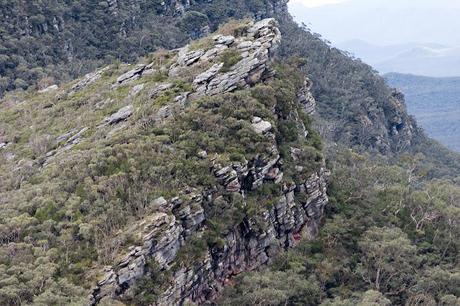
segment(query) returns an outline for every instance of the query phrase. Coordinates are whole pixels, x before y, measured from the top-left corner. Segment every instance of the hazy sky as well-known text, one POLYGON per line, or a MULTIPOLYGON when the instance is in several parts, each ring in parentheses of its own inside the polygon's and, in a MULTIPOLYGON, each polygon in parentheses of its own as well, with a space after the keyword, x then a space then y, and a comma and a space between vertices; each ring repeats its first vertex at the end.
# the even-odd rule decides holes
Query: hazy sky
POLYGON ((300 4, 304 5, 306 7, 317 7, 326 5, 331 4, 335 4, 343 2, 348 0, 291 0, 291 3, 300 4))
POLYGON ((305 22, 313 31, 322 34, 325 38, 337 43, 354 39, 361 39, 372 43, 385 45, 411 42, 428 43, 436 43, 451 46, 460 45, 460 0, 290 0, 290 12, 295 16, 297 21, 305 22))

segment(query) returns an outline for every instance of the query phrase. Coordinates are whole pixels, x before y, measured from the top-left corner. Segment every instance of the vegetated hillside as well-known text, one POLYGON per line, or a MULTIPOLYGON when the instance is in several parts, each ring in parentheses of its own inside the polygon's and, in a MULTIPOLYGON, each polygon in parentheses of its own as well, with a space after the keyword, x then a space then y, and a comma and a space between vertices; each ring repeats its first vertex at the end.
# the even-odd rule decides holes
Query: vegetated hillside
POLYGON ((460 153, 460 78, 434 78, 402 74, 392 73, 385 75, 385 78, 390 85, 398 88, 403 91, 407 99, 408 108, 409 112, 415 116, 420 124, 427 132, 430 136, 439 141, 449 148, 460 153))
POLYGON ((318 110, 325 124, 321 126, 322 135, 332 142, 338 143, 361 150, 371 150, 377 153, 388 155, 408 150, 422 134, 418 130, 416 122, 407 114, 403 95, 387 86, 384 80, 369 66, 358 60, 354 60, 341 51, 330 46, 320 39, 318 35, 307 32, 287 18, 282 24, 281 28, 285 38, 280 52, 285 56, 298 56, 305 60, 307 69, 312 78, 314 94, 318 101, 318 110))
POLYGON ((233 286, 228 286, 218 304, 229 305, 321 305, 325 306, 372 305, 457 305, 460 301, 459 287, 460 283, 458 263, 460 225, 460 185, 442 180, 424 181, 424 163, 418 158, 406 157, 397 165, 392 165, 383 160, 345 150, 335 155, 334 160, 329 166, 333 174, 329 192, 330 198, 329 213, 317 238, 311 241, 303 241, 294 249, 280 255, 266 269, 238 275, 233 286))
POLYGON ((238 0, 228 6, 228 1, 186 0, 142 0, 72 1, 56 0, 34 1, 16 0, 12 1, 2 0, 0 4, 0 79, 0 97, 5 90, 24 88, 33 85, 43 88, 63 80, 71 80, 104 65, 119 61, 134 61, 139 57, 160 48, 172 49, 183 46, 188 40, 214 31, 219 24, 229 18, 242 18, 248 16, 265 16, 283 7, 284 0, 271 1, 253 0, 248 1, 238 0))
POLYGON ((342 51, 332 47, 322 40, 320 35, 310 32, 294 23, 291 17, 286 15, 279 16, 281 30, 284 38, 280 50, 280 57, 296 56, 305 60, 305 68, 313 82, 312 92, 317 101, 318 115, 314 122, 330 148, 334 151, 339 147, 352 148, 357 151, 396 157, 404 153, 423 154, 429 177, 442 177, 446 175, 456 177, 460 171, 460 157, 429 138, 425 134, 418 126, 416 121, 407 113, 404 95, 398 90, 393 89, 387 85, 384 79, 368 65, 357 59, 352 58, 342 51))
POLYGON ((281 34, 273 20, 233 22, 221 28, 219 37, 209 36, 179 50, 157 52, 144 57, 138 65, 113 64, 97 70, 71 83, 41 91, 11 92, 3 99, 0 114, 0 203, 2 207, 0 234, 1 303, 7 305, 116 304, 135 305, 201 303, 218 298, 224 287, 228 288, 219 300, 222 304, 379 305, 420 303, 450 305, 458 303, 458 256, 459 216, 458 157, 429 140, 406 113, 403 96, 390 88, 372 68, 327 45, 317 36, 297 26, 285 12, 285 1, 254 1, 255 7, 242 6, 238 1, 195 2, 215 25, 235 13, 259 17, 276 12, 281 34), (297 245, 293 251, 281 252, 297 245), (267 270, 261 266, 272 263, 267 270))
POLYGON ((160 51, 150 55, 137 65, 113 65, 97 70, 70 84, 43 92, 11 93, 5 97, 0 115, 4 144, 0 152, 0 203, 2 208, 0 234, 0 271, 3 282, 0 291, 0 304, 5 305, 33 304, 53 305, 116 303, 113 298, 130 305, 149 305, 156 302, 172 306, 188 299, 199 302, 212 298, 234 274, 263 265, 281 251, 295 245, 300 238, 316 236, 327 200, 326 190, 329 174, 325 167, 320 137, 312 128, 309 116, 315 109, 315 102, 309 90, 311 84, 298 61, 274 62, 271 56, 280 42, 280 33, 273 18, 256 23, 248 21, 230 23, 220 29, 220 35, 203 38, 177 51, 160 51))
POLYGON ((237 276, 233 286, 228 286, 218 303, 226 305, 260 304, 267 305, 453 305, 460 303, 458 258, 459 246, 456 238, 460 233, 460 217, 459 156, 426 137, 405 111, 402 94, 392 91, 372 68, 327 45, 317 36, 299 28, 288 18, 281 18, 284 37, 280 56, 299 56, 306 62, 305 68, 313 82, 313 93, 317 101, 318 115, 315 120, 328 146, 327 155, 332 173, 332 183, 328 191, 330 198, 329 213, 317 238, 302 243, 293 250, 281 255, 266 269, 237 276), (401 120, 406 128, 402 133, 392 128, 394 120, 401 120), (374 139, 378 136, 386 141, 386 150, 374 139), (399 105, 392 102, 394 97, 398 97, 399 105))

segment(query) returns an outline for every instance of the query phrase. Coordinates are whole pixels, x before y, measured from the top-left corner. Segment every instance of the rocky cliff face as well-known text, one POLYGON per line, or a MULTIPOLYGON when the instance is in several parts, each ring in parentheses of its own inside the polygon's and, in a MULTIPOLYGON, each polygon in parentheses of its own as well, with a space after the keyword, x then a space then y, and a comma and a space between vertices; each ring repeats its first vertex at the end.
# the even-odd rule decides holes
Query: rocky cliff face
MULTIPOLYGON (((260 212, 257 221, 252 218, 245 218, 243 223, 236 225, 225 237, 221 246, 208 249, 201 261, 190 266, 185 266, 172 273, 171 285, 158 298, 157 305, 182 305, 186 299, 199 304, 213 299, 223 286, 229 283, 232 277, 242 272, 254 269, 268 263, 281 251, 294 246, 299 240, 313 238, 316 234, 323 214, 323 210, 328 201, 326 193, 328 174, 323 168, 300 185, 283 185, 283 192, 278 203, 272 208, 260 212), (305 201, 296 200, 299 195, 305 196, 305 201)), ((142 245, 133 247, 131 252, 122 260, 114 266, 107 269, 104 277, 92 291, 90 305, 97 305, 101 300, 122 299, 136 282, 151 273, 148 268, 148 262, 155 261, 161 269, 153 273, 165 273, 170 270, 180 250, 191 236, 202 231, 206 220, 206 211, 204 207, 212 205, 224 199, 217 193, 208 193, 196 194, 191 192, 185 201, 177 198, 167 201, 163 198, 156 199, 156 203, 164 212, 149 216, 143 225, 145 232, 142 245)), ((236 170, 247 170, 239 165, 233 165, 215 172, 224 182, 229 178, 234 180, 227 184, 226 189, 245 194, 238 186, 244 183, 237 178, 242 174, 242 180, 247 179, 246 175, 236 170)), ((254 174, 267 178, 274 167, 266 173, 260 172, 254 174)))
MULTIPOLYGON (((299 183, 288 183, 283 180, 283 163, 271 122, 259 117, 252 117, 251 128, 267 141, 265 152, 248 161, 224 163, 205 151, 199 153, 200 157, 208 162, 217 183, 213 188, 201 190, 192 189, 184 190, 181 197, 166 199, 161 197, 153 201, 157 212, 144 218, 140 226, 141 244, 132 246, 131 251, 111 267, 105 269, 105 275, 92 290, 89 304, 94 305, 113 299, 125 300, 132 296, 138 282, 142 280, 155 279, 154 273, 171 275, 168 284, 157 297, 156 303, 160 305, 173 305, 182 304, 187 300, 198 303, 211 300, 234 276, 244 271, 255 269, 267 263, 282 250, 295 246, 299 240, 313 238, 316 234, 328 200, 326 192, 329 173, 323 166, 306 176, 305 180, 299 183), (215 206, 231 207, 233 204, 226 195, 231 194, 240 198, 243 205, 247 205, 247 193, 263 188, 264 184, 275 184, 281 187, 274 203, 258 210, 254 216, 246 215, 233 225, 231 220, 217 221, 231 224, 217 245, 207 247, 201 251, 200 259, 184 264, 177 257, 193 255, 185 253, 181 255, 194 238, 203 239, 215 206), (155 271, 151 270, 152 261, 156 267, 155 271)), ((262 82, 270 82, 274 75, 270 62, 271 56, 280 42, 280 33, 273 18, 244 26, 244 34, 237 37, 222 34, 212 37, 212 43, 204 49, 197 49, 190 45, 179 50, 168 70, 169 76, 179 76, 197 67, 204 71, 193 76, 193 90, 182 95, 178 102, 186 110, 187 101, 205 96, 210 97, 251 87, 262 82), (227 51, 239 60, 224 71, 225 62, 210 64, 227 51)), ((300 111, 310 114, 314 112, 315 101, 310 92, 311 81, 306 79, 302 88, 295 94, 298 98, 296 102, 300 111)), ((149 69, 144 64, 117 78, 119 84, 140 78, 149 69)), ((302 149, 290 147, 290 156, 296 165, 295 170, 300 173, 308 173, 301 161, 302 149)), ((291 113, 300 126, 300 137, 304 138, 309 136, 296 110, 291 113)), ((165 83, 151 91, 151 96, 170 87, 165 83)), ((171 106, 166 106, 157 113, 172 115, 171 106)), ((119 117, 116 113, 109 118, 119 117)), ((261 207, 265 203, 256 203, 261 207)))

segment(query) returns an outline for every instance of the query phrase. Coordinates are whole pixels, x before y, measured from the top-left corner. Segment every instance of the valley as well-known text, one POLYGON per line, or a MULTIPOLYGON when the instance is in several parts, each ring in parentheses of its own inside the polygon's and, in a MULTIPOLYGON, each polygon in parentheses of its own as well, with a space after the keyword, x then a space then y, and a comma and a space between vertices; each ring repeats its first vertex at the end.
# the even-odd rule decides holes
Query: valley
POLYGON ((447 147, 460 153, 460 78, 441 78, 423 77, 412 75, 408 75, 391 73, 385 75, 385 78, 391 86, 398 88, 405 94, 409 113, 415 116, 420 124, 431 137, 438 140, 447 147))

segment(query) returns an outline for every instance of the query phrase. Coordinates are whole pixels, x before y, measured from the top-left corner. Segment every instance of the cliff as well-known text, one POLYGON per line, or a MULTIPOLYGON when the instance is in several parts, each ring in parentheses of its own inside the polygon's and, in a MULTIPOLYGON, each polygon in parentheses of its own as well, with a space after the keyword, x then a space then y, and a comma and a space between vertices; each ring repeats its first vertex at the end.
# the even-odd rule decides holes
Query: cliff
MULTIPOLYGON (((328 175, 322 167, 300 184, 283 183, 283 163, 272 129, 272 124, 256 116, 252 120, 252 129, 269 139, 268 156, 260 156, 253 160, 227 164, 219 163, 215 157, 208 157, 206 152, 202 152, 202 158, 211 160, 212 172, 219 185, 202 192, 188 191, 184 199, 176 198, 168 200, 161 198, 154 200, 161 212, 148 217, 142 226, 143 232, 143 245, 133 247, 132 251, 118 263, 107 271, 106 275, 93 290, 91 304, 96 305, 102 298, 116 298, 125 299, 134 293, 130 289, 141 279, 155 279, 154 273, 164 273, 172 269, 170 283, 155 303, 162 305, 181 305, 186 299, 198 303, 209 301, 235 275, 243 271, 254 269, 269 262, 271 258, 284 249, 294 246, 302 237, 311 238, 315 236, 327 201, 326 189, 328 175), (261 208, 254 217, 244 216, 242 222, 230 226, 217 246, 211 246, 202 251, 199 260, 188 265, 178 265, 176 261, 181 249, 189 243, 192 237, 197 236, 202 240, 215 206, 222 205, 229 208, 236 203, 226 200, 225 192, 240 195, 244 204, 246 193, 259 189, 267 181, 282 185, 280 197, 271 208, 261 208), (152 271, 147 264, 153 260, 158 270, 152 271)), ((176 63, 171 66, 169 74, 178 75, 184 70, 212 60, 224 49, 237 50, 243 58, 226 73, 219 72, 224 63, 218 63, 194 78, 195 90, 189 97, 205 95, 210 96, 254 85, 273 76, 269 66, 269 56, 280 41, 280 34, 272 18, 252 24, 241 37, 219 36, 214 37, 215 45, 208 50, 190 50, 190 45, 178 52, 176 63)), ((299 106, 305 103, 308 88, 304 88, 299 98, 299 106)), ((303 154, 300 149, 291 148, 293 157, 303 154)), ((229 220, 215 220, 225 223, 229 220)), ((304 171, 299 163, 299 171, 304 171)), ((186 253, 182 256, 192 256, 186 253)))

